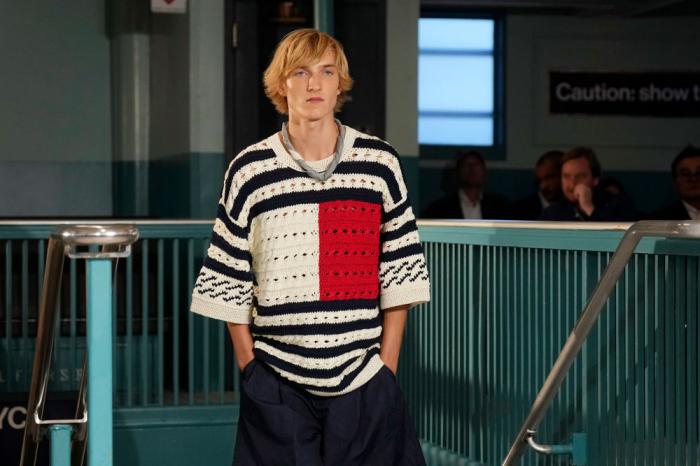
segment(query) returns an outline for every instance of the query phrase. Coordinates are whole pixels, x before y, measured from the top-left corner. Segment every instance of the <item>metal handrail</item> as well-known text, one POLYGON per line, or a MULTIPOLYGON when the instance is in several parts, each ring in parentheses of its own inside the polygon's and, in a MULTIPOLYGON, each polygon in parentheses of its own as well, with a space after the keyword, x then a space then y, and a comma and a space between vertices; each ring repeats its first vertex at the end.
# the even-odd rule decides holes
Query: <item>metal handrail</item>
POLYGON ((549 374, 534 401, 530 411, 502 464, 506 466, 514 465, 523 454, 532 436, 530 432, 536 431, 546 412, 563 382, 569 369, 596 321, 602 309, 640 240, 646 236, 672 238, 700 238, 700 221, 642 221, 633 224, 626 232, 611 259, 579 319, 563 347, 549 374))
POLYGON ((56 323, 58 317, 57 298, 61 283, 65 255, 70 254, 74 257, 89 257, 87 253, 99 258, 122 257, 130 252, 130 247, 138 238, 138 230, 130 225, 78 225, 62 228, 50 236, 47 249, 47 256, 39 310, 36 343, 31 382, 28 399, 27 417, 23 437, 20 466, 35 466, 39 444, 43 434, 43 427, 56 424, 82 424, 83 428, 79 430, 78 438, 84 438, 84 426, 87 422, 87 409, 84 392, 86 371, 83 372, 76 419, 62 420, 42 420, 47 393, 52 352, 54 344, 56 323), (76 247, 102 245, 103 251, 92 253, 77 252, 76 247))

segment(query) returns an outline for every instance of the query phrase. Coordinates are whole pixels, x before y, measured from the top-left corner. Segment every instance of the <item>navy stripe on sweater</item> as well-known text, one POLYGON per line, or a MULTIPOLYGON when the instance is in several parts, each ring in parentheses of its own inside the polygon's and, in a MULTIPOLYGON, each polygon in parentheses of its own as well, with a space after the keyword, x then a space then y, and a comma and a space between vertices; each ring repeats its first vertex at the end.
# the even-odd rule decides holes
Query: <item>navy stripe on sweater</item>
POLYGON ((225 184, 224 199, 228 199, 232 182, 234 175, 244 167, 255 162, 275 158, 275 152, 271 149, 261 149, 255 150, 240 155, 232 161, 228 171, 228 175, 225 184))
POLYGON ((248 281, 252 281, 252 273, 235 269, 212 258, 208 256, 204 260, 204 267, 234 279, 245 282, 248 281))
POLYGON ((264 342, 273 347, 283 352, 307 358, 328 358, 340 356, 350 351, 363 348, 367 348, 381 341, 381 336, 358 340, 347 344, 334 347, 320 348, 309 348, 282 342, 258 334, 254 334, 254 340, 264 342))
POLYGON ((399 202, 401 198, 400 188, 392 170, 387 166, 377 162, 353 161, 346 161, 338 165, 334 173, 347 175, 352 174, 378 176, 385 181, 389 190, 391 196, 394 203, 399 202))
POLYGON ((378 300, 374 299, 368 300, 339 300, 327 301, 297 302, 293 303, 269 306, 257 305, 257 312, 259 316, 271 316, 289 314, 325 311, 345 311, 363 309, 372 309, 378 306, 378 300))
POLYGON ((304 368, 281 359, 259 348, 254 349, 255 358, 275 366, 280 369, 294 374, 298 376, 319 379, 326 379, 340 375, 348 366, 355 362, 357 358, 352 358, 338 366, 330 369, 310 368, 304 368))
POLYGON ((258 174, 254 176, 247 181, 239 188, 239 192, 235 198, 231 210, 231 218, 237 218, 249 196, 259 188, 263 188, 271 184, 291 180, 297 178, 301 181, 309 180, 308 175, 301 173, 290 168, 285 167, 258 174))
POLYGON ((383 242, 391 241, 400 238, 405 235, 412 232, 417 230, 417 226, 415 220, 410 220, 398 229, 386 232, 383 232, 380 236, 380 241, 383 242))
POLYGON ((299 335, 323 335, 325 340, 332 340, 336 335, 349 332, 365 330, 379 327, 382 323, 381 314, 372 318, 339 323, 335 323, 327 321, 323 323, 311 324, 287 325, 270 325, 260 326, 256 324, 254 320, 250 327, 252 333, 257 333, 264 334, 268 336, 299 335))
POLYGON ((341 391, 346 388, 356 379, 359 374, 365 367, 372 356, 379 353, 379 349, 373 348, 367 352, 363 361, 358 367, 346 375, 338 385, 331 387, 320 387, 308 384, 297 384, 308 390, 312 390, 318 392, 332 393, 341 391))
POLYGON ((221 220, 228 231, 233 235, 247 241, 248 232, 247 229, 241 227, 234 223, 228 215, 223 205, 219 203, 217 211, 217 219, 221 220))
POLYGON ((285 193, 261 201, 251 206, 249 218, 249 223, 257 216, 268 211, 284 207, 288 207, 300 204, 315 203, 345 200, 352 200, 361 201, 382 205, 382 196, 380 192, 362 188, 332 188, 327 190, 317 191, 311 191, 295 193, 285 193))
POLYGON ((387 223, 403 215, 410 206, 410 203, 408 199, 405 199, 404 201, 397 205, 391 210, 387 212, 383 212, 382 219, 382 223, 387 223))
POLYGON ((215 232, 212 232, 211 244, 217 247, 233 258, 251 263, 252 259, 251 254, 247 251, 234 246, 227 242, 225 239, 215 232))

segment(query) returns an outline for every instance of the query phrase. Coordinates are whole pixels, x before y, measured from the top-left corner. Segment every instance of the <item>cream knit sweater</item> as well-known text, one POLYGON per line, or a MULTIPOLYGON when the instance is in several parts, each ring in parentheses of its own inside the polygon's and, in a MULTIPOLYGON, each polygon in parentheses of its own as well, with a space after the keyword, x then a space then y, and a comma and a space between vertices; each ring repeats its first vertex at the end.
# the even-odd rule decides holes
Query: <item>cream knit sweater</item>
POLYGON ((367 382, 383 366, 379 354, 383 319, 381 310, 401 305, 415 305, 429 301, 429 277, 396 150, 383 141, 346 127, 343 155, 332 176, 324 182, 311 179, 287 153, 276 134, 244 150, 233 159, 227 172, 208 254, 194 287, 191 308, 193 312, 225 321, 251 324, 256 359, 265 363, 282 376, 316 395, 329 396, 347 393, 367 382))

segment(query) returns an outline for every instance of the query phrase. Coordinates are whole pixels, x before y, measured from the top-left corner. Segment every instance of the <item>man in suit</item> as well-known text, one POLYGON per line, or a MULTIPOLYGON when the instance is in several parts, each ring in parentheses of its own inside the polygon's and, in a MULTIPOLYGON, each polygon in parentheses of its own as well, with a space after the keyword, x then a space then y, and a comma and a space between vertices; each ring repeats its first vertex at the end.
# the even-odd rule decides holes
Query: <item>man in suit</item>
POLYGON ((510 218, 518 220, 537 220, 541 216, 543 211, 553 203, 559 201, 562 195, 561 190, 561 179, 560 175, 561 163, 561 159, 564 154, 563 151, 554 150, 546 152, 540 156, 536 163, 534 172, 536 187, 536 192, 514 203, 511 207, 511 213, 510 218))
POLYGON ((700 148, 690 145, 680 152, 674 159, 671 166, 674 187, 679 196, 679 200, 654 213, 651 218, 662 220, 700 220, 700 148))
POLYGON ((468 219, 501 219, 506 217, 505 200, 501 195, 484 193, 487 177, 487 169, 482 155, 478 151, 471 150, 462 153, 456 161, 456 174, 458 187, 457 191, 434 202, 423 212, 423 218, 468 219))
POLYGON ((562 158, 561 171, 561 184, 564 197, 561 201, 555 203, 543 211, 541 220, 578 221, 632 221, 636 219, 636 211, 632 202, 625 196, 613 196, 598 188, 599 181, 601 174, 601 166, 593 150, 586 147, 577 147, 565 153, 562 158))

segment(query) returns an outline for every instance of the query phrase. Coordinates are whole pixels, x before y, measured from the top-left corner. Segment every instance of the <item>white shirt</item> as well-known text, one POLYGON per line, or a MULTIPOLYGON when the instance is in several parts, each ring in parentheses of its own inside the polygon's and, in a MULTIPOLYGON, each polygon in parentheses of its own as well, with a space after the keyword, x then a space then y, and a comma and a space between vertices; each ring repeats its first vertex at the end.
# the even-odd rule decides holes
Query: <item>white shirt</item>
POLYGON ((482 219, 481 202, 481 195, 476 203, 472 202, 466 194, 460 188, 459 193, 459 197, 462 214, 464 219, 482 219))
POLYGON ((691 205, 685 202, 685 201, 681 201, 686 209, 691 220, 700 220, 700 211, 691 205))
POLYGON ((551 204, 542 194, 539 190, 537 193, 543 210, 549 207, 551 204))
POLYGON ((329 166, 333 160, 333 153, 331 155, 319 160, 315 161, 310 161, 304 160, 311 168, 320 173, 324 172, 329 166))

